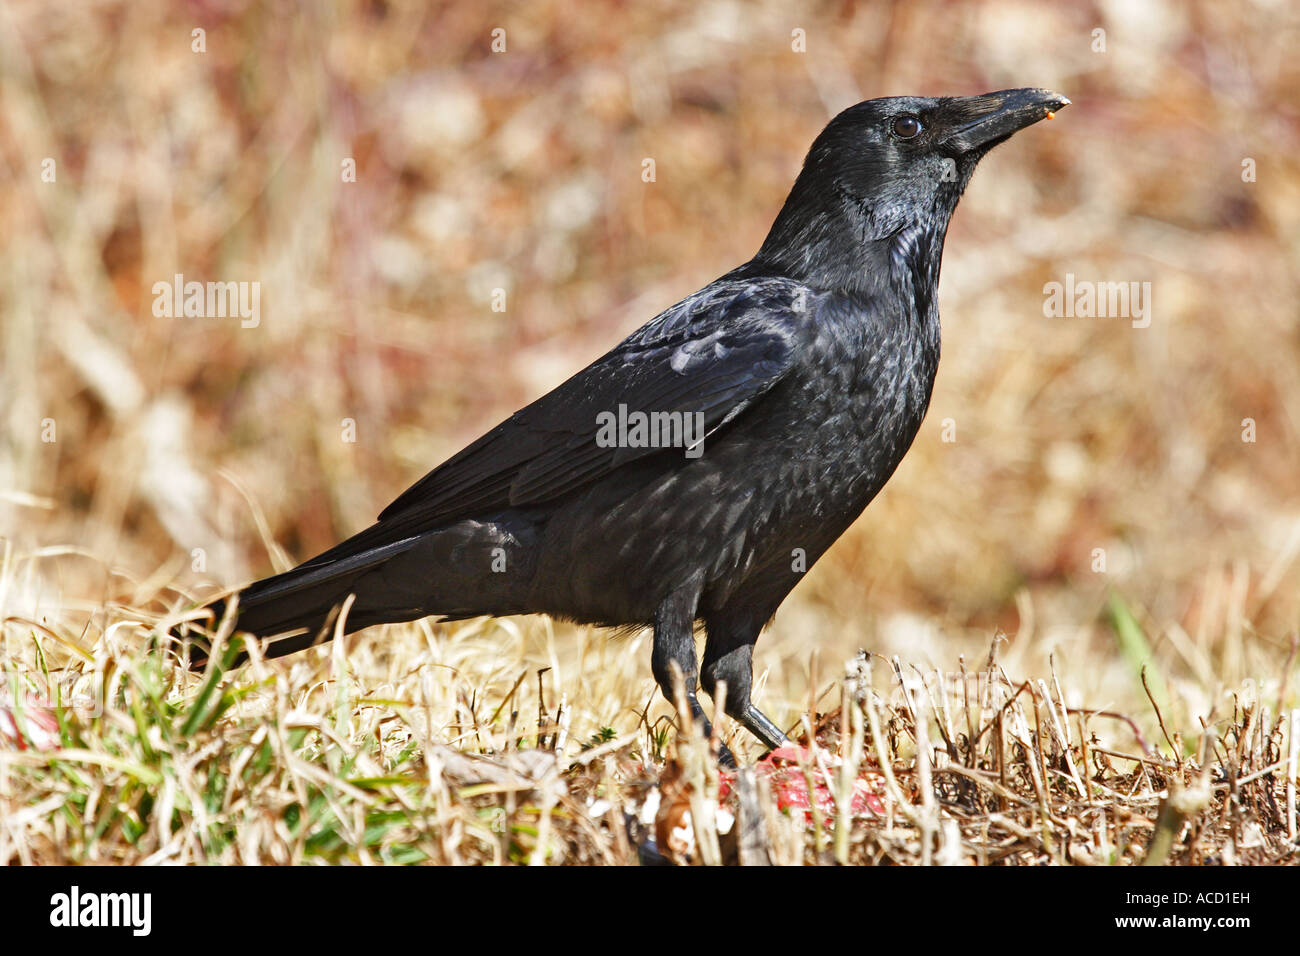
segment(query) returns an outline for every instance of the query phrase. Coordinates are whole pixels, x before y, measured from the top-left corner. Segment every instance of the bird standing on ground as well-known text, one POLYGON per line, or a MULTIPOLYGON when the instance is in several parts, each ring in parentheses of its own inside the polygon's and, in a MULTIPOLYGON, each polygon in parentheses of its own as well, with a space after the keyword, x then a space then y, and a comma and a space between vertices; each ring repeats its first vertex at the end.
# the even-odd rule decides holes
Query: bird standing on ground
MULTIPOLYGON (((330 637, 340 605, 353 594, 345 631, 436 615, 446 620, 538 612, 599 626, 653 626, 652 672, 671 700, 674 666, 681 670, 690 711, 707 725, 696 691, 726 683, 725 711, 771 748, 786 742, 784 733, 751 703, 752 655, 758 634, 803 575, 860 514, 891 476, 909 447, 927 410, 941 350, 937 290, 944 239, 951 216, 980 159, 994 146, 1070 103, 1064 96, 1043 89, 1014 89, 969 98, 876 98, 837 115, 815 140, 789 196, 756 256, 660 314, 602 357, 427 474, 384 510, 374 525, 288 572, 253 583, 238 593, 236 628, 268 639, 266 656, 284 655, 330 637), (702 668, 697 665, 694 631, 698 621, 707 632, 702 668)), ((227 606, 212 605, 219 621, 227 606)))

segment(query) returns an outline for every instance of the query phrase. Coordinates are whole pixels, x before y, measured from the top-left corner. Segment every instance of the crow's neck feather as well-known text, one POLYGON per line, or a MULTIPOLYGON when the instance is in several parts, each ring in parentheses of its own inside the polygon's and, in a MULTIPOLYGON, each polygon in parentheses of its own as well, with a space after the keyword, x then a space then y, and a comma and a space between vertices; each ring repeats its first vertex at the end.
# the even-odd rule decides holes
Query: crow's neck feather
POLYGON ((746 271, 791 278, 817 290, 868 293, 901 287, 917 295, 918 310, 924 317, 931 307, 931 291, 937 282, 945 235, 952 210, 946 204, 902 219, 881 212, 837 184, 806 184, 800 177, 760 249, 746 271))

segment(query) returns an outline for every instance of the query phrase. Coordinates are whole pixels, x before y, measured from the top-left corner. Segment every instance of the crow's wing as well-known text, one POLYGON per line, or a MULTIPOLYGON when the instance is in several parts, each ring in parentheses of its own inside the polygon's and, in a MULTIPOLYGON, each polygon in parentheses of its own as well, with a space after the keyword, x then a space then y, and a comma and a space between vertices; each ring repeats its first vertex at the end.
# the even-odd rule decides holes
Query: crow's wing
POLYGON ((627 411, 702 413, 705 435, 729 421, 786 375, 794 363, 799 335, 808 328, 804 311, 812 308, 813 293, 791 280, 766 279, 758 281, 719 281, 672 307, 588 367, 496 427, 415 483, 382 512, 376 525, 308 563, 337 559, 346 546, 348 553, 404 539, 442 525, 512 507, 540 504, 589 484, 625 464, 648 455, 673 455, 685 464, 684 450, 649 447, 602 447, 597 441, 600 414, 626 406, 627 411))

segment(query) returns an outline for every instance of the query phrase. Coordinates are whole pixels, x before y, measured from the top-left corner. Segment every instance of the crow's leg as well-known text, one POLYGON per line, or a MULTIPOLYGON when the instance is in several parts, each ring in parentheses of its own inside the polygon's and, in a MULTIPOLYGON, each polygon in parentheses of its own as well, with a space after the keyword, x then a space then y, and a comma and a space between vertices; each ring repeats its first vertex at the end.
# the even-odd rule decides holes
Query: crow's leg
MULTIPOLYGON (((699 674, 694 637, 694 618, 698 592, 696 588, 682 588, 670 595, 659 607, 655 616, 652 658, 652 673, 666 699, 676 705, 672 665, 676 664, 681 673, 688 708, 692 719, 702 724, 705 738, 712 736, 712 727, 698 699, 699 674)), ((719 757, 723 764, 734 767, 736 762, 727 747, 721 746, 719 757)))
POLYGON ((652 673, 665 698, 672 703, 677 704, 672 667, 675 663, 680 671, 690 712, 694 719, 703 721, 707 728, 708 722, 697 696, 698 680, 698 667, 694 636, 694 614, 695 596, 684 589, 673 593, 659 607, 655 615, 652 657, 652 673))
POLYGON ((718 682, 726 682, 725 712, 770 748, 774 749, 790 743, 785 733, 765 715, 755 707, 751 700, 752 678, 752 653, 761 627, 742 627, 728 621, 715 621, 711 619, 707 622, 707 637, 703 666, 703 687, 712 697, 718 682))

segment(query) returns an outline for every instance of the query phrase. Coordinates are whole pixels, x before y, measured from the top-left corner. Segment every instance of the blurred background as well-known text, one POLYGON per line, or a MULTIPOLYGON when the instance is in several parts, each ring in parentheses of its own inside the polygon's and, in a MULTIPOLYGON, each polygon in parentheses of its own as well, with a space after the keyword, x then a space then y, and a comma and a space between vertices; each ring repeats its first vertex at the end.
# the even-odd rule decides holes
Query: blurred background
MULTIPOLYGON (((1116 594, 1132 611, 1183 708, 1204 708, 1220 687, 1252 678, 1277 683, 1300 612, 1300 110, 1300 8, 1288 2, 739 3, 728 0, 655 4, 338 2, 0 2, 0 527, 4 615, 34 620, 88 644, 127 606, 156 612, 305 559, 366 525, 400 490, 513 411, 569 377, 647 319, 755 253, 813 138, 834 113, 862 99, 891 94, 965 95, 1023 85, 1057 88, 1075 104, 984 160, 950 228, 940 290, 944 353, 928 419, 893 482, 788 600, 759 647, 758 664, 797 688, 814 646, 832 663, 859 646, 945 668, 984 655, 999 632, 1024 668, 1067 666, 1069 688, 1101 707, 1119 693, 1106 677, 1123 665, 1109 603, 1116 594), (260 319, 157 316, 153 287, 184 280, 259 283, 260 319), (1149 319, 1045 316, 1046 284, 1086 281, 1150 283, 1149 319)), ((649 689, 648 652, 637 659, 649 689)))

